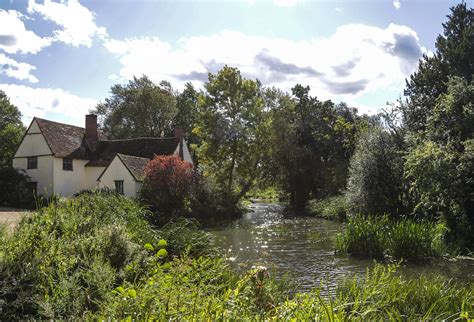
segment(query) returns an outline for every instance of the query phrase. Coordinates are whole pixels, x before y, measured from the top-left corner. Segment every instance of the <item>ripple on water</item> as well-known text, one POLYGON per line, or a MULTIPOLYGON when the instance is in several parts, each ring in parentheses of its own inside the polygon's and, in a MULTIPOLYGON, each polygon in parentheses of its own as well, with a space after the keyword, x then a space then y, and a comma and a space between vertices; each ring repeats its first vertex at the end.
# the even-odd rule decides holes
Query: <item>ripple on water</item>
MULTIPOLYGON (((299 285, 299 290, 308 290, 323 283, 332 290, 341 278, 353 276, 362 276, 368 267, 373 265, 372 261, 352 258, 345 256, 335 255, 334 250, 335 237, 341 227, 340 223, 312 217, 298 217, 288 218, 283 215, 283 207, 275 204, 253 204, 249 212, 226 228, 211 230, 217 237, 218 245, 227 250, 235 265, 244 269, 248 269, 253 265, 264 265, 274 269, 278 277, 286 275, 294 279, 299 285)), ((421 272, 432 272, 474 281, 474 261, 463 261, 451 262, 443 261, 434 265, 403 267, 403 274, 415 275, 421 272)))

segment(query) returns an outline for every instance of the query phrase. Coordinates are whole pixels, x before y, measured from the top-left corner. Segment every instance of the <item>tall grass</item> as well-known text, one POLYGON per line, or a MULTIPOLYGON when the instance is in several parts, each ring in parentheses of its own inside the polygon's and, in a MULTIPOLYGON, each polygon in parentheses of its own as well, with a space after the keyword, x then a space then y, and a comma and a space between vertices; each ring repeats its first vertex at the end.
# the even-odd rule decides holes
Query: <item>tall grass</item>
POLYGON ((334 196, 323 199, 318 199, 310 200, 307 205, 306 210, 309 214, 318 217, 330 220, 345 221, 347 217, 347 207, 346 202, 344 196, 334 196))
POLYGON ((410 219, 405 218, 397 220, 390 219, 388 216, 371 216, 355 215, 349 219, 345 226, 343 231, 336 237, 336 249, 338 252, 347 253, 355 256, 382 259, 388 256, 398 259, 418 260, 441 256, 447 251, 443 241, 446 230, 443 224, 426 221, 420 221, 416 222, 410 219))

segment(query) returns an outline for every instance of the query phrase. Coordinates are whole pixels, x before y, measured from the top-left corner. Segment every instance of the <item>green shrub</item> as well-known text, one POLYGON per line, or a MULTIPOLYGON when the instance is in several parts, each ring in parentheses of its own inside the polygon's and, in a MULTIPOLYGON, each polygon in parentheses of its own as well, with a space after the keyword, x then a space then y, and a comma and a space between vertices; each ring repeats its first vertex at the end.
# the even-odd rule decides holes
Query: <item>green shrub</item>
POLYGON ((392 220, 387 216, 369 216, 357 215, 350 218, 344 228, 343 232, 338 235, 336 239, 336 251, 344 253, 348 253, 355 256, 382 259, 387 256, 412 260, 417 260, 442 256, 446 251, 444 243, 444 238, 446 230, 443 224, 438 224, 427 221, 422 221, 416 222, 412 220, 403 218, 398 220, 392 220))
POLYGON ((20 208, 33 209, 35 206, 35 198, 33 193, 28 184, 29 178, 24 171, 17 170, 11 167, 7 167, 3 168, 0 168, 0 206, 4 206, 20 208))
POLYGON ((347 207, 346 202, 344 196, 335 196, 327 198, 318 200, 312 200, 308 202, 307 208, 307 212, 312 215, 322 218, 330 220, 345 221, 347 217, 347 207))

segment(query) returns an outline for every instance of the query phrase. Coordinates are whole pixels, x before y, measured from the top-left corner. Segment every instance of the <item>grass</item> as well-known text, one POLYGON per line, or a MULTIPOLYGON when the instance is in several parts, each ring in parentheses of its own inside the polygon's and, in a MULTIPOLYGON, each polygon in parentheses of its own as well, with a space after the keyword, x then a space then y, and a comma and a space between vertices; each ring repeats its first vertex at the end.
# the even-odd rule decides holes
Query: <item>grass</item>
POLYGON ((415 260, 421 260, 436 257, 440 257, 446 253, 446 248, 443 240, 446 230, 444 225, 427 221, 420 221, 416 222, 410 219, 405 218, 397 220, 390 219, 388 216, 372 216, 356 215, 348 219, 343 231, 336 237, 336 250, 341 253, 347 253, 359 257, 365 257, 379 259, 390 257, 398 259, 415 260))
MULTIPOLYGON (((91 193, 82 195, 70 200, 58 201, 22 220, 14 233, 1 235, 0 254, 0 311, 3 320, 55 319, 116 320, 325 320, 379 320, 394 319, 401 320, 450 319, 473 317, 474 286, 463 286, 440 277, 401 278, 396 272, 396 266, 375 265, 374 270, 368 270, 364 279, 347 279, 341 283, 332 297, 323 296, 327 290, 322 286, 308 293, 295 294, 284 284, 276 281, 265 267, 254 267, 241 275, 232 271, 224 260, 216 255, 212 242, 208 235, 200 231, 194 221, 178 220, 156 230, 146 220, 150 213, 137 202, 112 194, 91 193)), ((418 231, 409 225, 403 231, 418 231)))
POLYGON ((309 201, 306 210, 309 214, 318 217, 330 220, 334 220, 342 222, 346 220, 347 216, 347 207, 346 202, 344 196, 335 196, 322 199, 314 199, 309 201))

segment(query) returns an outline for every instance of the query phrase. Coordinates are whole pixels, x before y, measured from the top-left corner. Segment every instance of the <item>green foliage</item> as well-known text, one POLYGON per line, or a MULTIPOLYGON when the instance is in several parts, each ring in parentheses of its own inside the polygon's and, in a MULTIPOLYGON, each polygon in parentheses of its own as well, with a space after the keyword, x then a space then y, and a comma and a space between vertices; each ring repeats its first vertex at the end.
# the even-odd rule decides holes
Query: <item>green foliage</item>
POLYGON ((438 224, 427 221, 416 222, 410 219, 405 218, 397 220, 390 219, 388 216, 370 216, 356 215, 349 218, 342 233, 339 234, 336 239, 336 251, 343 253, 347 253, 359 257, 366 257, 378 259, 383 259, 389 257, 400 259, 415 260, 421 260, 434 257, 439 257, 445 254, 446 250, 444 240, 446 232, 446 227, 442 224, 438 224))
POLYGON ((474 289, 472 285, 464 287, 450 280, 435 276, 422 276, 418 278, 407 280, 396 273, 396 265, 384 266, 377 264, 372 270, 368 270, 364 279, 346 279, 339 285, 335 297, 327 299, 321 295, 321 288, 316 289, 309 293, 299 294, 293 299, 287 301, 277 308, 273 317, 280 320, 293 320, 297 321, 318 320, 336 321, 351 320, 371 321, 376 320, 455 320, 462 317, 469 318, 474 316, 474 289))
POLYGON ((346 193, 347 203, 351 212, 356 213, 370 214, 379 213, 387 213, 395 216, 403 212, 403 205, 401 198, 404 193, 403 178, 403 160, 390 134, 376 127, 368 130, 360 136, 355 152, 351 159, 349 174, 348 184, 346 193))
POLYGON ((117 84, 111 87, 111 96, 104 101, 98 104, 92 112, 100 116, 103 121, 103 129, 105 133, 111 139, 118 139, 142 137, 160 137, 166 135, 172 134, 174 118, 177 112, 175 94, 170 84, 166 82, 162 82, 158 85, 154 83, 146 76, 138 78, 135 77, 126 85, 117 84))
POLYGON ((425 54, 420 61, 417 72, 411 75, 404 93, 408 98, 407 102, 401 106, 404 122, 408 129, 413 132, 422 132, 426 129, 427 123, 427 119, 430 115, 438 97, 446 92, 448 88, 448 78, 455 76, 460 77, 470 83, 474 72, 474 57, 472 54, 474 51, 474 10, 468 7, 466 3, 461 3, 451 9, 451 13, 448 17, 448 21, 443 24, 443 35, 439 35, 435 43, 436 51, 432 58, 425 54))
POLYGON ((35 205, 35 197, 28 184, 29 177, 23 172, 10 167, 3 168, 0 168, 0 206, 4 206, 22 208, 33 209, 35 205))
POLYGON ((199 140, 197 136, 192 132, 197 123, 198 117, 198 100, 199 94, 193 86, 192 83, 186 83, 183 91, 176 96, 177 106, 177 113, 174 120, 175 126, 182 128, 184 131, 185 138, 188 144, 191 145, 199 144, 199 140))
POLYGON ((335 105, 330 101, 321 102, 316 98, 309 95, 310 88, 297 85, 292 89, 293 97, 274 89, 266 91, 266 104, 272 112, 272 128, 271 159, 268 171, 283 191, 289 195, 290 206, 301 211, 311 196, 318 198, 337 193, 345 187, 349 157, 353 151, 360 120, 355 111, 344 104, 335 105))
POLYGON ((347 206, 346 201, 344 196, 335 196, 322 199, 316 199, 310 200, 307 206, 307 212, 312 215, 322 218, 330 220, 345 221, 347 218, 347 206))
POLYGON ((17 107, 10 103, 9 99, 4 92, 0 90, 0 168, 12 166, 13 157, 25 131, 24 127, 21 120, 21 114, 17 107))
POLYGON ((450 231, 450 238, 464 250, 470 249, 474 243, 474 174, 472 170, 474 166, 474 83, 469 83, 459 78, 452 78, 449 83, 447 93, 439 97, 431 115, 428 119, 427 129, 424 133, 425 140, 413 144, 414 146, 406 157, 405 168, 405 175, 410 184, 410 193, 415 203, 415 212, 426 216, 443 218, 446 222, 450 231))
POLYGON ((225 206, 230 208, 234 207, 260 177, 263 160, 267 151, 267 139, 268 119, 264 110, 264 102, 261 92, 261 86, 259 82, 243 78, 237 69, 226 66, 215 75, 209 73, 209 80, 205 85, 206 92, 200 96, 198 101, 199 113, 198 123, 192 132, 202 141, 196 148, 200 166, 203 170, 203 175, 217 186, 225 206))

